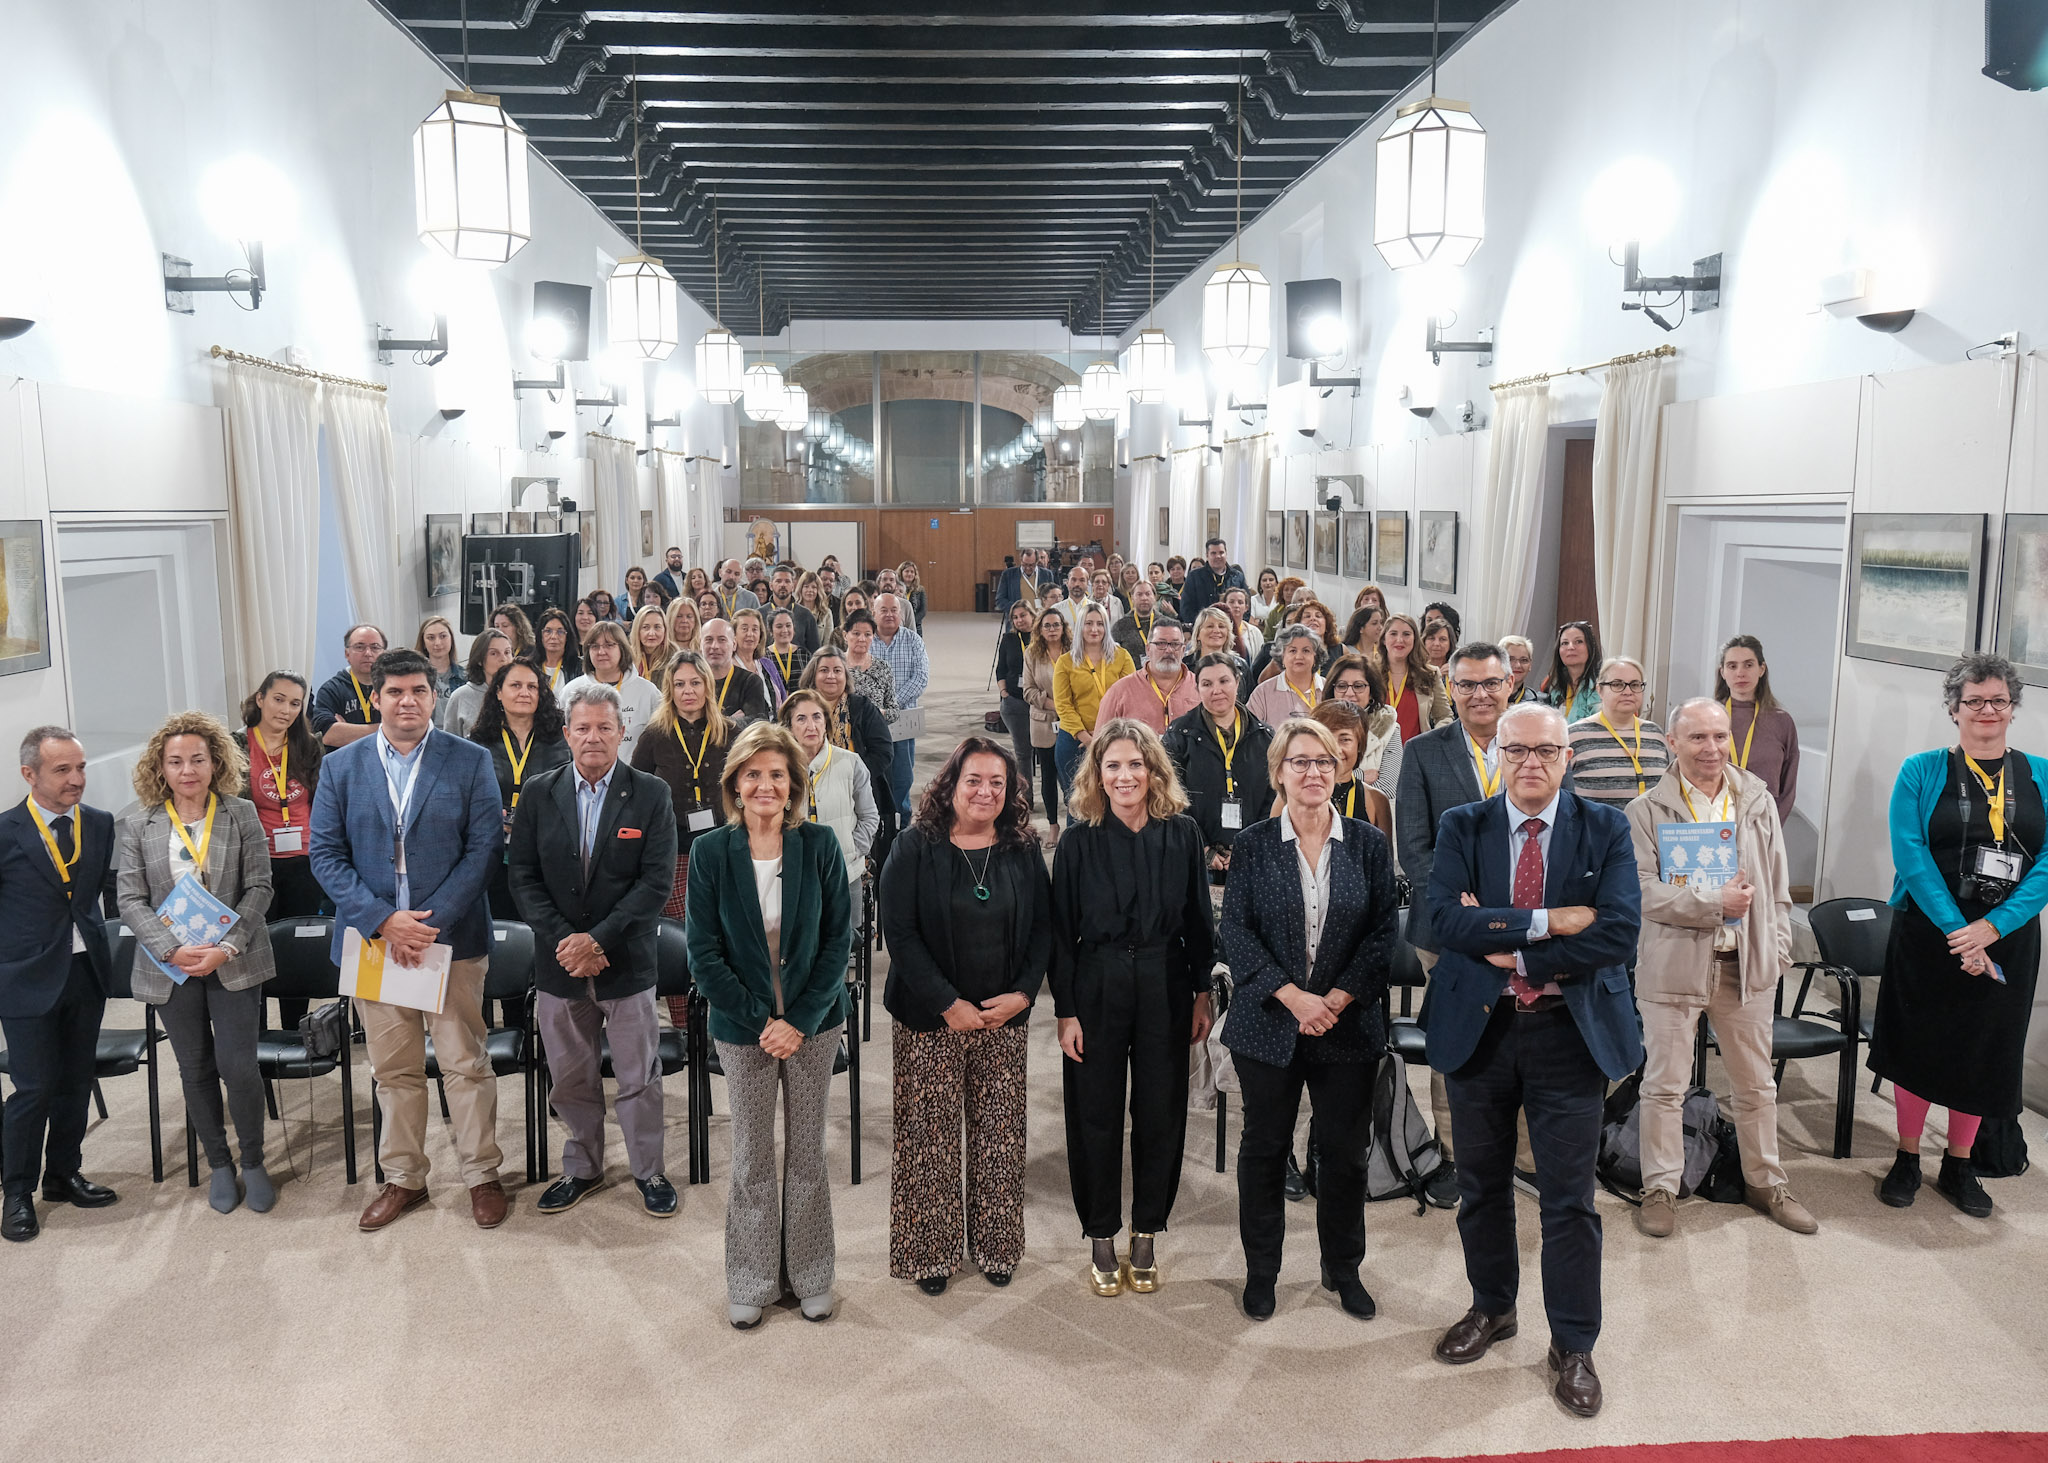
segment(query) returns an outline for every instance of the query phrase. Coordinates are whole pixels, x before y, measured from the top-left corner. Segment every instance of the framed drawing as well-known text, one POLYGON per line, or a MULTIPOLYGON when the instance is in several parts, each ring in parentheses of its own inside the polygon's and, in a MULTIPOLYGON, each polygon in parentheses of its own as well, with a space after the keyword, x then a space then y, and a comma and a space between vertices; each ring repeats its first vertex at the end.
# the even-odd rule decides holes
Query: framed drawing
POLYGON ((1375 517, 1375 550, 1374 579, 1384 585, 1405 586, 1408 582, 1408 515, 1406 511, 1379 511, 1375 517))
POLYGON ((1287 539, 1286 544, 1285 568, 1306 570, 1309 566, 1309 546, 1310 532, 1308 512, 1303 510, 1289 510, 1286 514, 1287 539))
POLYGON ((1346 511, 1341 514, 1341 572, 1346 578, 1371 579, 1372 559, 1372 514, 1368 511, 1346 511))
POLYGON ((1339 572, 1339 515, 1331 512, 1319 511, 1314 514, 1313 533, 1313 568, 1316 573, 1334 575, 1339 572))
POLYGON ((1855 514, 1851 524, 1848 623, 1845 652, 1852 657, 1946 670, 1959 654, 1977 648, 1986 517, 1980 514, 1855 514))
POLYGON ((1207 540, 1221 537, 1221 508, 1208 508, 1205 513, 1205 554, 1207 540))
POLYGON ((461 514, 438 515, 430 514, 425 517, 426 545, 427 598, 433 599, 456 593, 459 586, 461 562, 461 514))
POLYGON ((507 513, 506 532, 513 535, 524 535, 533 533, 533 512, 528 510, 515 510, 507 513))
POLYGON ((492 512, 471 514, 471 534, 478 536, 493 536, 502 535, 505 531, 505 517, 503 513, 492 512))
POLYGON ((1425 511, 1418 514, 1418 541, 1416 561, 1416 580, 1418 588, 1444 593, 1457 593, 1458 515, 1454 512, 1425 511))
POLYGON ((1277 511, 1268 511, 1265 516, 1265 555, 1262 567, 1281 568, 1285 561, 1285 513, 1277 511))
POLYGON ((643 559, 651 559, 655 551, 655 516, 653 510, 642 509, 639 514, 639 524, 640 554, 643 559))
POLYGON ((557 534, 562 531, 561 526, 562 514, 557 511, 536 511, 534 519, 534 532, 541 534, 557 534))
POLYGON ((52 664, 42 521, 38 519, 0 520, 0 676, 47 669, 52 664))
POLYGON ((1999 591, 1997 651, 2015 662, 2026 684, 2048 685, 2048 514, 2006 515, 2003 533, 2004 555, 1999 591))
POLYGON ((1160 506, 1157 511, 1158 515, 1158 531, 1157 544, 1163 549, 1169 545, 1170 511, 1169 506, 1160 506))
POLYGON ((597 538, 598 527, 594 510, 581 510, 577 516, 580 551, 580 568, 596 568, 598 563, 597 538))

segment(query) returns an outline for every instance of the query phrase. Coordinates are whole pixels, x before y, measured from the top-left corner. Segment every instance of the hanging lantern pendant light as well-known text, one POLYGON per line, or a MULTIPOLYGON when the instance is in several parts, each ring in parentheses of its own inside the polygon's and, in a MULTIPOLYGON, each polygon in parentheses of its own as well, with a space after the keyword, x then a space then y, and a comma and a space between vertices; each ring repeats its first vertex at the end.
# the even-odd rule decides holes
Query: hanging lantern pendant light
MULTIPOLYGON (((773 422, 786 413, 787 403, 784 379, 781 370, 766 358, 764 349, 764 357, 746 368, 743 409, 750 418, 762 422, 773 422)), ((759 313, 758 325, 761 336, 765 339, 765 287, 763 266, 757 262, 757 306, 759 313)))
POLYGON ((629 120, 633 130, 633 164, 635 175, 635 253, 622 258, 613 268, 606 287, 609 335, 612 347, 643 360, 665 361, 678 346, 678 290, 672 275, 659 261, 645 253, 642 224, 641 169, 636 63, 629 120))
POLYGON ((722 325, 722 273, 717 206, 713 198, 714 291, 714 325, 695 346, 695 362, 698 393, 709 403, 728 405, 741 400, 744 394, 744 352, 736 337, 722 325))
MULTIPOLYGON (((1115 420, 1122 413, 1126 388, 1123 374, 1113 360, 1103 359, 1090 364, 1083 373, 1080 391, 1082 410, 1086 419, 1100 421, 1115 420)), ((1106 267, 1099 279, 1098 335, 1106 333, 1106 267)))
POLYGON ((1129 383, 1132 396, 1141 403, 1153 404, 1166 401, 1174 379, 1174 346, 1167 334, 1153 323, 1156 304, 1156 200, 1150 212, 1148 259, 1150 274, 1147 327, 1139 333, 1129 349, 1129 383))
POLYGON ((1465 103, 1436 96, 1437 40, 1433 25, 1430 96, 1403 107, 1376 145, 1374 244, 1391 268, 1402 269, 1436 259, 1456 266, 1466 264, 1483 240, 1486 134, 1465 103))
MULTIPOLYGON (((1213 361, 1224 366, 1250 366, 1262 361, 1271 346, 1271 286, 1259 268, 1239 257, 1217 269, 1204 287, 1203 351, 1213 361)), ((1237 252, 1242 255, 1243 109, 1243 74, 1238 82, 1236 226, 1237 252)))
POLYGON ((414 133, 416 234, 454 259, 494 267, 508 261, 531 240, 527 134, 504 110, 497 96, 471 91, 465 3, 462 8, 463 88, 449 91, 414 133))

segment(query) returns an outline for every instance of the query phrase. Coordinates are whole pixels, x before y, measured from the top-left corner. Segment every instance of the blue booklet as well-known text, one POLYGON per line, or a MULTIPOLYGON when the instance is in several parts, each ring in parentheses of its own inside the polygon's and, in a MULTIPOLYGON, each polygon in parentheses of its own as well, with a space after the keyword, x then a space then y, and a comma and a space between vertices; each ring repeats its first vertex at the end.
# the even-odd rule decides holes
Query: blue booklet
MULTIPOLYGON (((193 874, 185 873, 177 882, 157 912, 162 925, 175 936, 180 945, 214 945, 225 937, 238 921, 236 912, 211 895, 193 874)), ((157 959, 138 943, 144 955, 176 984, 183 984, 187 978, 186 972, 157 959)))
POLYGON ((1706 892, 1717 890, 1731 881, 1738 870, 1734 823, 1725 821, 1697 823, 1663 823, 1657 829, 1661 881, 1706 892))

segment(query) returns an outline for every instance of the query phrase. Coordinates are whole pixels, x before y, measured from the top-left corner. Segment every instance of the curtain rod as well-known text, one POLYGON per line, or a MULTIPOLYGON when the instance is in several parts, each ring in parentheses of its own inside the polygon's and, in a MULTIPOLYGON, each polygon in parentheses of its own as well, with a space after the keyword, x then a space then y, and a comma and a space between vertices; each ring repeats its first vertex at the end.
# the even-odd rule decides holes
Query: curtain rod
POLYGON ((1537 373, 1493 384, 1488 389, 1496 391, 1542 382, 1568 375, 1583 374, 1644 360, 1674 356, 1678 353, 1674 345, 1667 343, 1646 351, 1620 355, 1603 361, 1565 368, 1555 371, 1537 373))
POLYGON ((210 348, 210 357, 261 367, 286 374, 333 384, 343 385, 380 392, 389 390, 386 385, 295 366, 229 349, 216 344, 210 348))
POLYGON ((598 431, 593 430, 583 433, 585 439, 596 439, 620 443, 638 448, 638 442, 598 431))

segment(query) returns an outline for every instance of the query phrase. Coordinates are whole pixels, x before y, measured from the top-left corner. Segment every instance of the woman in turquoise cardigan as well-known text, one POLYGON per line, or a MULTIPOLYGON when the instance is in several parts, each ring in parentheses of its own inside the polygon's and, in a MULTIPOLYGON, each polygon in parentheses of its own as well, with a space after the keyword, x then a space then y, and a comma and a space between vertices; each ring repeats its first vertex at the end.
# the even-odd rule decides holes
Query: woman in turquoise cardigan
POLYGON ((1935 1188, 1968 1215, 1986 1217, 1994 1207, 1970 1165, 1971 1149, 1983 1117, 2016 1117, 2021 1108, 2021 1067, 2041 952, 2039 913, 2048 902, 2048 861, 2040 857, 2048 830, 2048 760, 2010 750, 2007 737, 2024 688, 2013 664, 1999 655, 1962 656, 1943 679, 1946 707, 1959 729, 1959 746, 1918 753, 1902 764, 1890 804, 1890 835, 1896 879, 1891 902, 1897 908, 1874 1020, 1868 1065, 1895 1084, 1899 1153, 1878 1194, 1890 1207, 1910 1206, 1921 1183, 1919 1142, 1931 1104, 1949 1109, 1948 1143, 1935 1188))
POLYGON ((1590 621, 1571 621, 1559 627, 1554 647, 1552 669, 1536 693, 1540 698, 1563 711, 1568 724, 1600 712, 1601 705, 1596 684, 1603 657, 1597 629, 1590 621))
POLYGON ((823 1142, 828 1092, 845 1016, 845 981, 852 940, 848 875, 836 834, 808 820, 807 762, 791 733, 774 723, 756 723, 739 734, 727 753, 722 785, 730 822, 693 843, 689 865, 686 934, 692 973, 709 1006, 709 1030, 728 1084, 733 1152, 726 1232, 729 1320, 739 1330, 759 1325, 765 1307, 780 1299, 784 1268, 806 1319, 822 1321, 831 1316, 836 1247, 823 1142), (778 1090, 784 1094, 787 1151, 782 1165, 776 1160, 774 1126, 778 1090))

